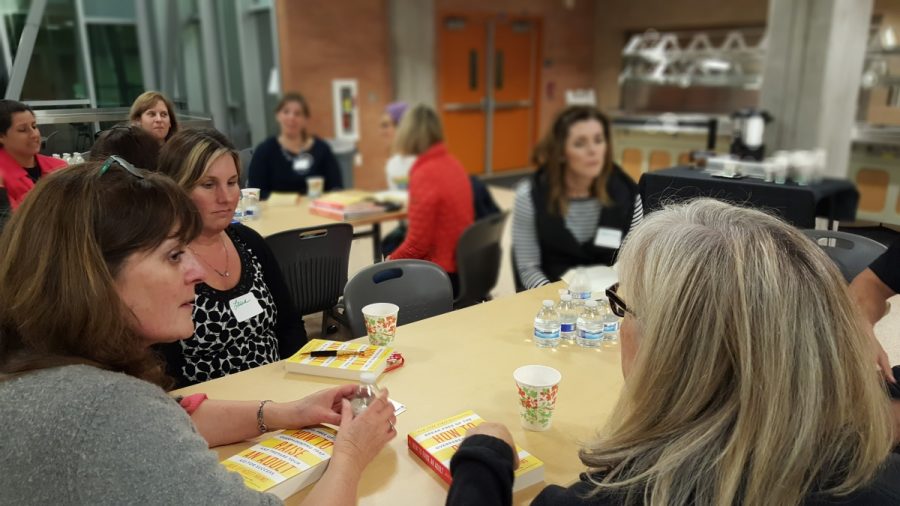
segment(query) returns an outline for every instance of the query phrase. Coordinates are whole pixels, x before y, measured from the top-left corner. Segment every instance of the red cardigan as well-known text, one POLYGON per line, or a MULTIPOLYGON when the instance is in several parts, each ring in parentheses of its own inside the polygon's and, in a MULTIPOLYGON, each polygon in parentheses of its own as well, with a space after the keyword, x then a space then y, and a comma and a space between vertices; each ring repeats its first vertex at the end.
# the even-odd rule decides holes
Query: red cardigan
POLYGON ((404 242, 390 255, 390 259, 414 258, 434 262, 450 273, 456 273, 455 249, 459 238, 465 229, 474 222, 474 207, 471 185, 467 174, 457 159, 448 153, 443 143, 437 143, 419 156, 410 170, 408 231, 404 242))
MULTIPOLYGON (((0 186, 5 186, 10 206, 14 210, 18 208, 27 193, 33 188, 34 184, 26 172, 5 149, 0 148, 0 186)), ((55 158, 38 154, 34 156, 41 173, 41 177, 66 166, 65 161, 55 158)))

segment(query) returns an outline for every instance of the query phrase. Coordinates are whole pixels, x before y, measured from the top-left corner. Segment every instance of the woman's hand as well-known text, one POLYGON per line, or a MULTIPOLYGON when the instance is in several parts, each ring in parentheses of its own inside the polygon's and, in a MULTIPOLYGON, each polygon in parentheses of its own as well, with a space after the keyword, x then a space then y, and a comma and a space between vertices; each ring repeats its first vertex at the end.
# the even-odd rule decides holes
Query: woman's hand
POLYGON ((352 412, 349 401, 342 399, 341 420, 334 448, 333 461, 349 464, 359 475, 388 442, 395 437, 397 433, 394 427, 396 420, 393 406, 388 400, 388 391, 383 389, 376 399, 359 415, 354 418, 352 412))
POLYGON ((520 463, 514 440, 508 429, 503 424, 491 422, 485 422, 467 431, 466 438, 475 435, 485 435, 497 438, 507 443, 512 450, 513 456, 513 470, 517 469, 520 463))
POLYGON ((298 400, 285 403, 271 403, 266 405, 264 409, 264 419, 270 429, 295 429, 325 423, 336 425, 342 424, 343 400, 351 398, 356 391, 357 385, 349 384, 320 391, 298 400))

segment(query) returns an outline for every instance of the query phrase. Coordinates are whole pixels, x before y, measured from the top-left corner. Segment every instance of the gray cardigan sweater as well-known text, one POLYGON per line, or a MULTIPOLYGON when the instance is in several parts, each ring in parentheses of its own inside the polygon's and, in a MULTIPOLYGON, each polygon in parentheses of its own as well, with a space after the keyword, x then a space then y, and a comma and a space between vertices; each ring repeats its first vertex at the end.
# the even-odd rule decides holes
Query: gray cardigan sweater
POLYGON ((48 369, 0 382, 0 504, 138 504, 181 505, 222 504, 259 505, 282 504, 275 496, 255 492, 245 487, 239 475, 227 471, 197 432, 185 411, 159 387, 132 377, 83 365, 75 365, 48 369))

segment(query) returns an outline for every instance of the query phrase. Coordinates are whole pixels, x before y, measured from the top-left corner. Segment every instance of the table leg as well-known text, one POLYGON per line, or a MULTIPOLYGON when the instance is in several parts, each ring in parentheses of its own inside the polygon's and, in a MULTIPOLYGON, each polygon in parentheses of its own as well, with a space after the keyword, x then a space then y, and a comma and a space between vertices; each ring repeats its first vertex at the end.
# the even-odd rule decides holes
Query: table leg
POLYGON ((371 231, 372 235, 373 251, 373 259, 374 263, 378 263, 382 261, 381 244, 381 230, 380 223, 373 223, 371 231))

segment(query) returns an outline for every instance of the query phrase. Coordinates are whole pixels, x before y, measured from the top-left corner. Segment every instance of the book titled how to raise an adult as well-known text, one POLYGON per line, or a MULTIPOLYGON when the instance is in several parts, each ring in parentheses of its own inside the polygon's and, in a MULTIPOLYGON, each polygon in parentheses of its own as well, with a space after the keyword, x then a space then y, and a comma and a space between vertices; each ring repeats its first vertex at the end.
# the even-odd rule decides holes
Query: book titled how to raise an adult
POLYGON ((361 343, 342 342, 318 339, 313 339, 307 343, 295 354, 285 361, 285 369, 291 372, 344 379, 359 380, 362 373, 369 372, 379 375, 384 371, 387 365, 387 360, 393 351, 392 348, 361 343), (330 356, 314 356, 314 353, 331 351, 349 354, 330 356))
POLYGON ((226 468, 241 475, 247 487, 257 491, 271 493, 282 499, 286 498, 318 480, 324 472, 331 457, 337 430, 323 426, 317 426, 304 429, 283 431, 221 462, 226 468))
MULTIPOLYGON (((480 416, 469 410, 457 415, 431 424, 409 433, 407 438, 408 446, 420 459, 437 473, 448 485, 452 480, 450 470, 450 460, 459 447, 468 430, 484 422, 480 416)), ((543 462, 517 445, 516 450, 520 460, 520 464, 515 473, 513 492, 543 481, 544 477, 544 466, 543 462)))

